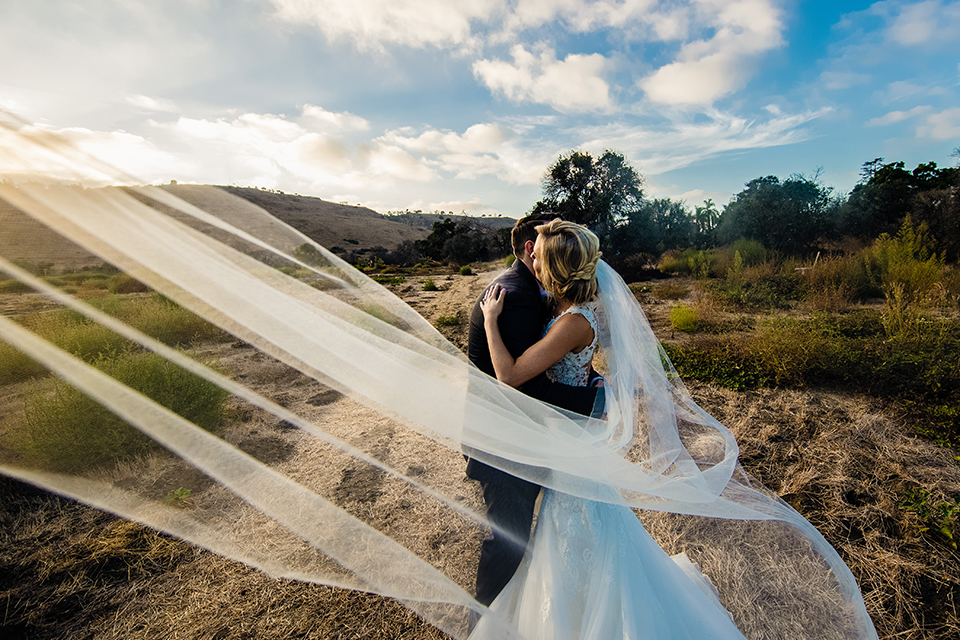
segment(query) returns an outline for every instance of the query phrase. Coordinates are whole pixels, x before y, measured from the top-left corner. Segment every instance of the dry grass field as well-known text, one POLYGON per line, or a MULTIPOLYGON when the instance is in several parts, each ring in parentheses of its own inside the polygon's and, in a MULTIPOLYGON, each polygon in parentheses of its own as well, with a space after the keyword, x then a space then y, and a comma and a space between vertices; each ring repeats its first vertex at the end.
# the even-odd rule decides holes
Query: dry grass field
MULTIPOLYGON (((256 570, 140 526, 0 476, 0 639, 9 640, 152 638, 216 639, 359 638, 439 638, 446 637, 394 601, 372 595, 270 577, 256 570)), ((944 499, 960 495, 960 472, 954 452, 915 436, 903 407, 892 401, 827 388, 771 389, 738 392, 688 380, 694 399, 736 433, 745 469, 808 518, 837 549, 855 574, 881 638, 903 640, 960 638, 960 615, 956 609, 960 578, 957 550, 923 529, 917 514, 900 508, 905 493, 917 487, 944 499)), ((251 407, 234 404, 235 419, 222 435, 230 443, 331 496, 342 507, 382 526, 469 591, 483 532, 464 523, 438 519, 412 494, 375 471, 332 457, 293 428, 251 407)), ((477 510, 483 509, 478 487, 464 478, 460 454, 401 435, 390 421, 234 340, 201 342, 192 348, 197 355, 215 358, 225 372, 304 416, 339 425, 341 438, 371 443, 379 457, 442 480, 449 487, 458 487, 456 500, 477 510)), ((469 277, 444 272, 414 276, 390 288, 429 321, 456 318, 437 327, 453 343, 463 349, 470 308, 498 267, 490 266, 469 277), (424 278, 434 279, 438 291, 423 291, 424 278)), ((304 218, 318 225, 310 234, 326 246, 354 238, 358 247, 389 246, 425 230, 374 226, 374 213, 332 210, 304 218)), ((132 471, 119 469, 117 481, 162 496, 173 486, 192 486, 196 493, 210 489, 206 479, 162 459, 132 471)), ((637 293, 659 338, 680 345, 690 337, 671 328, 670 310, 678 300, 637 293)), ((7 315, 44 310, 49 304, 35 293, 0 293, 0 313, 7 315)), ((15 385, 0 387, 0 439, 18 410, 15 385)), ((680 280, 681 302, 692 303, 697 293, 692 281, 680 280)), ((84 266, 93 257, 58 252, 66 266, 84 266)), ((670 527, 664 518, 644 517, 655 538, 670 527)), ((198 188, 180 186, 173 191, 186 199, 208 197, 198 188)), ((275 193, 256 193, 268 209, 275 193)), ((296 214, 299 199, 281 204, 296 214)), ((636 287, 638 292, 650 292, 652 285, 636 287)))

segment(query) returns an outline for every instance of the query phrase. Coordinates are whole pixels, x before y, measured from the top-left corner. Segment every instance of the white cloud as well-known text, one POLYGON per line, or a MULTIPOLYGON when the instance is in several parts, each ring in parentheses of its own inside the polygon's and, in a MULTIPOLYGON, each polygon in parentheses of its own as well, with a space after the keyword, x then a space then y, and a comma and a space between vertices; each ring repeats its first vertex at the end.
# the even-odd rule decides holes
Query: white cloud
POLYGON ((661 67, 640 81, 639 85, 653 102, 679 106, 692 105, 707 105, 743 87, 752 75, 756 60, 763 54, 782 45, 780 10, 763 0, 744 0, 739 2, 714 5, 706 2, 700 7, 705 10, 717 10, 711 21, 717 29, 711 39, 688 42, 682 46, 676 60, 661 67))
POLYGON ((809 139, 811 134, 802 126, 829 113, 828 109, 775 117, 762 122, 748 119, 714 109, 707 109, 708 122, 678 122, 652 127, 631 126, 620 124, 612 124, 586 129, 581 132, 583 143, 577 146, 598 152, 608 148, 616 148, 634 161, 634 166, 644 174, 659 174, 706 160, 727 152, 764 148, 793 144, 809 139))
POLYGON ((870 127, 877 126, 883 126, 897 123, 913 117, 915 117, 931 111, 932 107, 928 105, 926 106, 918 106, 906 111, 893 111, 889 112, 883 116, 870 119, 864 125, 870 127))
POLYGON ((870 82, 871 76, 867 74, 861 73, 837 71, 824 71, 820 76, 820 80, 824 87, 832 90, 845 89, 870 82))
POLYGON ((502 5, 501 0, 329 0, 320 3, 314 0, 271 0, 277 11, 277 15, 284 20, 317 28, 330 40, 345 38, 353 40, 360 49, 381 49, 385 43, 416 47, 472 47, 476 45, 471 22, 489 20, 502 5))
POLYGON ((927 91, 926 87, 920 86, 908 81, 895 81, 888 84, 884 90, 875 92, 875 96, 884 103, 888 103, 895 102, 902 99, 918 95, 927 91))
POLYGON ((926 46, 932 44, 948 43, 957 44, 957 35, 960 31, 960 2, 944 3, 938 0, 928 0, 928 1, 897 6, 890 3, 877 3, 876 11, 890 15, 893 9, 899 9, 888 28, 886 33, 887 39, 903 46, 926 46))
POLYGON ((180 109, 175 103, 169 100, 153 98, 145 95, 133 95, 127 97, 127 102, 132 105, 142 109, 153 111, 172 113, 179 113, 180 109))
POLYGON ((120 131, 112 132, 101 132, 83 128, 66 128, 57 130, 40 125, 32 124, 12 129, 0 126, 0 175, 12 179, 46 180, 50 178, 92 186, 111 184, 137 184, 137 176, 168 171, 176 166, 177 160, 174 156, 159 149, 142 137, 120 131))
POLYGON ((347 112, 330 112, 318 106, 307 104, 302 108, 302 115, 304 120, 311 120, 310 124, 315 127, 319 125, 326 130, 341 131, 365 131, 370 128, 370 124, 366 119, 347 112))
POLYGON ((462 135, 447 131, 430 130, 415 136, 415 130, 409 127, 388 132, 382 137, 385 141, 416 152, 436 154, 441 153, 467 153, 471 154, 496 152, 504 141, 513 133, 497 124, 483 123, 470 126, 462 135))
POLYGON ((531 102, 548 105, 562 112, 607 111, 612 105, 609 86, 603 76, 610 62, 601 54, 580 55, 570 54, 563 60, 558 60, 553 49, 543 48, 537 57, 522 45, 516 45, 511 50, 513 63, 497 60, 479 60, 473 64, 474 74, 495 94, 500 94, 515 102, 531 102))
POLYGON ((363 150, 361 157, 369 173, 373 177, 396 178, 402 180, 424 182, 432 180, 438 177, 437 173, 422 160, 415 158, 400 147, 382 144, 377 144, 363 150))
POLYGON ((915 132, 916 138, 927 138, 935 140, 947 140, 960 138, 960 107, 953 107, 934 113, 932 105, 916 106, 908 111, 892 111, 880 117, 869 120, 865 126, 882 126, 894 124, 913 118, 918 120, 915 132))
POLYGON ((930 138, 936 140, 943 140, 960 139, 960 107, 953 107, 940 112, 928 115, 924 123, 917 127, 917 137, 924 138, 930 138))

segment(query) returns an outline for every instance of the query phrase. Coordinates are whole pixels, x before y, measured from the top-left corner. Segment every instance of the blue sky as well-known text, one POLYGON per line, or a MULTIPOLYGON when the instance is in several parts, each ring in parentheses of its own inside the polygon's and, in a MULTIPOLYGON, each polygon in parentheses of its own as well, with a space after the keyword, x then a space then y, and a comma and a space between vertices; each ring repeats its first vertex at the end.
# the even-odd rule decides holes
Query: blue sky
MULTIPOLYGON (((814 174, 841 193, 852 189, 863 163, 875 158, 952 165, 960 138, 960 1, 811 2, 759 0, 240 0, 228 1, 180 0, 4 0, 0 5, 0 106, 33 124, 36 131, 54 131, 147 183, 177 182, 252 185, 365 205, 382 212, 406 208, 520 216, 540 197, 540 178, 556 157, 573 149, 619 151, 642 173, 648 196, 681 199, 693 207, 709 197, 722 206, 752 178, 768 175, 814 174)), ((0 154, 0 174, 17 174, 10 154, 0 154)))

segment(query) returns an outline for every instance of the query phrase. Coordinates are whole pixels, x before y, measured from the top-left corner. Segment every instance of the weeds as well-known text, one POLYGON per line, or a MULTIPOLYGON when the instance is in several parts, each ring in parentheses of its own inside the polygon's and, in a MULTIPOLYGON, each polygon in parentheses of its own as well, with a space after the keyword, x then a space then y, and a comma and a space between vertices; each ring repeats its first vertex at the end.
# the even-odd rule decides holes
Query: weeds
POLYGON ((432 278, 428 278, 423 281, 422 290, 425 291, 439 291, 439 289, 432 278))
POLYGON ((907 491, 903 499, 897 505, 902 510, 916 514, 919 521, 918 530, 931 536, 936 540, 955 550, 958 549, 954 534, 960 512, 960 503, 957 499, 935 501, 929 491, 921 488, 912 488, 907 491))
POLYGON ((435 320, 435 325, 439 327, 448 326, 456 326, 460 325, 461 321, 458 316, 440 316, 435 320))
POLYGON ((174 491, 168 492, 163 501, 165 505, 182 508, 189 506, 192 490, 180 487, 174 491))
MULTIPOLYGON (((159 445, 77 389, 58 378, 49 378, 24 386, 24 418, 20 427, 12 431, 9 437, 11 449, 36 466, 61 471, 79 471, 142 455, 159 449, 159 445)), ((217 431, 224 419, 228 392, 155 354, 140 352, 126 352, 113 356, 101 356, 92 363, 95 367, 208 431, 217 431)))
MULTIPOLYGON (((227 336, 222 330, 158 294, 146 297, 107 296, 87 301, 93 306, 132 327, 168 345, 183 345, 199 340, 224 340, 227 336)), ((70 309, 33 313, 17 319, 25 327, 64 350, 89 362, 124 351, 132 347, 129 341, 107 328, 70 309)), ((41 374, 43 369, 18 350, 0 342, 0 384, 6 384, 41 374)))
POLYGON ((696 310, 690 306, 679 304, 670 309, 670 315, 669 313, 671 324, 674 330, 690 333, 695 332, 698 328, 698 319, 696 310))
POLYGON ((677 300, 685 297, 690 293, 690 289, 686 285, 671 283, 663 283, 653 287, 652 293, 653 297, 659 300, 677 300))

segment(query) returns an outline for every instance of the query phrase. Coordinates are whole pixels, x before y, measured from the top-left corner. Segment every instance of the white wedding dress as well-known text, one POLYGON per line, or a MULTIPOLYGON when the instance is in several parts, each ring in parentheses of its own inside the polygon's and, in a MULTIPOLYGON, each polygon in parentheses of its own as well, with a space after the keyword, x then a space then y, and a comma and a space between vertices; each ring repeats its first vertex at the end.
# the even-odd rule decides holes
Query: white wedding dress
MULTIPOLYGON (((645 530, 632 510, 626 506, 584 499, 545 488, 532 541, 517 572, 491 605, 491 612, 520 635, 531 640, 710 640, 745 639, 721 604, 711 584, 685 554, 669 557, 645 530)), ((568 353, 546 372, 553 381, 580 386, 587 385, 591 361, 599 343, 596 315, 591 305, 580 305, 563 312, 582 314, 594 328, 594 342, 579 353, 568 353)), ((497 636, 494 622, 482 618, 470 639, 497 636)), ((557 321, 556 317, 545 327, 545 333, 557 321)))

